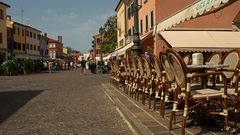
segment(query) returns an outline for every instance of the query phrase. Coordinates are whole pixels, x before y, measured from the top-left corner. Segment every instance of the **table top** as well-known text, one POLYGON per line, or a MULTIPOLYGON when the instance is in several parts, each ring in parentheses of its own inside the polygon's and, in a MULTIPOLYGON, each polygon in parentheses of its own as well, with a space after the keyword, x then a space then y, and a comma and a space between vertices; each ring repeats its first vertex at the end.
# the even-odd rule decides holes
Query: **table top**
POLYGON ((208 64, 206 65, 187 65, 188 68, 193 69, 203 69, 216 68, 220 68, 229 67, 229 65, 221 64, 216 64, 210 65, 212 64, 208 64))

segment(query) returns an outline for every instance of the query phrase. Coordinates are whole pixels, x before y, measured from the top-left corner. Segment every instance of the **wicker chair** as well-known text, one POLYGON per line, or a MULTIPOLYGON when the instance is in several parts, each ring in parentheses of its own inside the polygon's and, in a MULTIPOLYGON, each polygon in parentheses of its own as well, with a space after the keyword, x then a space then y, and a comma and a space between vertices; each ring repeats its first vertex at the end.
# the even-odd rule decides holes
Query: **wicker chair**
POLYGON ((154 78, 153 75, 154 75, 152 71, 152 65, 149 59, 144 56, 141 57, 144 68, 145 73, 144 74, 144 85, 145 83, 143 90, 142 99, 142 103, 145 104, 145 101, 148 96, 149 98, 149 108, 151 108, 151 97, 152 97, 154 93, 153 88, 153 82, 154 78))
MULTIPOLYGON (((224 116, 225 120, 225 126, 228 126, 228 113, 227 94, 226 79, 222 72, 216 72, 197 74, 199 73, 189 73, 186 65, 180 55, 175 51, 171 49, 167 49, 166 52, 167 57, 171 68, 174 74, 177 85, 180 91, 175 90, 174 94, 179 96, 180 95, 181 95, 184 102, 183 116, 182 123, 182 134, 185 134, 186 121, 190 114, 189 113, 194 111, 199 112, 205 112, 207 116, 210 115, 217 115, 224 116), (197 89, 193 90, 193 88, 191 85, 191 80, 196 77, 208 76, 209 75, 222 75, 224 84, 224 90, 222 91, 218 91, 220 90, 205 88, 207 89, 197 89), (206 105, 206 107, 205 108, 201 105, 206 105), (216 108, 214 109, 211 108, 216 108)), ((170 119, 169 129, 173 128, 172 127, 172 121, 175 116, 175 114, 178 110, 178 104, 174 104, 172 111, 172 113, 170 119)), ((174 103, 177 103, 178 99, 177 96, 174 96, 174 103)))
POLYGON ((156 89, 155 96, 153 104, 153 110, 157 109, 156 108, 156 102, 161 100, 161 93, 164 91, 165 87, 164 88, 165 84, 165 79, 163 75, 163 70, 161 66, 161 64, 159 60, 156 56, 153 55, 152 58, 152 63, 155 75, 155 80, 154 82, 155 86, 154 88, 156 89))
POLYGON ((138 70, 139 75, 138 73, 139 77, 138 75, 138 87, 136 93, 136 97, 135 98, 138 102, 139 100, 139 94, 143 92, 144 82, 144 69, 141 57, 138 56, 134 59, 136 59, 136 63, 138 70))
POLYGON ((129 90, 130 90, 129 93, 130 97, 133 97, 133 94, 135 94, 137 87, 139 76, 138 68, 137 67, 136 63, 136 59, 131 59, 132 69, 132 82, 131 86, 129 90))
MULTIPOLYGON (((206 63, 209 64, 220 64, 222 56, 222 53, 218 52, 217 52, 215 53, 214 53, 208 58, 206 63)), ((208 82, 212 83, 213 86, 215 86, 216 80, 221 81, 221 77, 219 76, 211 76, 208 78, 208 82)), ((212 71, 207 71, 210 72, 212 71)))
POLYGON ((175 79, 172 69, 170 67, 167 57, 164 50, 163 52, 162 52, 160 52, 159 56, 162 68, 163 68, 165 75, 164 75, 166 79, 163 80, 163 84, 165 85, 162 90, 160 94, 161 94, 160 109, 160 114, 163 118, 164 117, 165 107, 165 105, 166 103, 171 104, 173 101, 174 95, 173 93, 176 89, 175 79))
MULTIPOLYGON (((219 70, 224 72, 223 73, 226 77, 229 83, 228 82, 227 89, 227 93, 229 97, 229 99, 231 99, 229 104, 232 105, 233 105, 232 110, 233 111, 235 115, 234 117, 234 121, 233 128, 237 128, 238 113, 239 97, 239 91, 240 93, 239 86, 239 78, 240 60, 240 52, 237 50, 232 50, 223 56, 221 63, 222 64, 228 65, 230 66, 223 69, 221 69, 219 70)), ((223 91, 223 86, 221 86, 221 91, 223 91)), ((219 87, 219 85, 216 86, 219 87)))
POLYGON ((127 91, 128 86, 130 83, 130 78, 131 72, 130 63, 128 58, 125 58, 124 61, 125 61, 124 64, 125 75, 124 86, 124 90, 127 94, 128 89, 127 91))

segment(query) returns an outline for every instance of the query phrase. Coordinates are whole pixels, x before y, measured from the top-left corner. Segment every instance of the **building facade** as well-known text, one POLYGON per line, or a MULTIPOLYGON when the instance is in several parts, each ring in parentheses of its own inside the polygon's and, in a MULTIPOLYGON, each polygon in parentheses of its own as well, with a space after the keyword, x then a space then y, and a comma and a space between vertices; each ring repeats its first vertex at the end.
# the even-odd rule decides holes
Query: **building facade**
POLYGON ((117 15, 117 40, 118 44, 116 48, 117 51, 120 48, 124 47, 125 43, 126 29, 126 6, 122 0, 120 0, 115 10, 115 11, 117 15))
MULTIPOLYGON (((240 1, 237 1, 233 3, 222 8, 221 7, 217 10, 213 12, 210 11, 208 14, 183 22, 168 30, 177 31, 232 31, 233 29, 233 21, 236 17, 239 11, 240 11, 239 6, 240 8, 240 1)), ((160 23, 167 19, 172 17, 181 11, 187 8, 197 2, 196 0, 189 0, 181 1, 175 0, 171 1, 165 0, 161 0, 156 3, 156 21, 155 25, 160 23)), ((165 39, 160 35, 162 34, 157 34, 155 37, 154 50, 154 54, 160 54, 158 53, 164 49, 164 48, 169 46, 165 39)))
POLYGON ((11 7, 7 4, 2 2, 0 2, 0 63, 1 63, 5 60, 6 60, 8 55, 7 48, 7 9, 11 7))
MULTIPOLYGON (((159 52, 166 48, 170 45, 163 36, 159 33, 155 34, 156 26, 161 23, 177 14, 185 9, 186 9, 200 1, 195 0, 187 0, 183 1, 175 0, 168 1, 170 0, 138 0, 139 30, 141 42, 140 44, 143 52, 149 52, 154 54, 158 56, 159 52)), ((239 14, 240 1, 236 1, 236 2, 220 6, 216 10, 212 9, 207 13, 187 21, 181 22, 178 24, 173 24, 171 27, 173 28, 168 28, 168 31, 235 31, 239 31, 239 20, 240 12, 239 14)), ((120 49, 121 51, 116 50, 116 53, 125 54, 121 52, 123 52, 129 49, 133 46, 133 40, 134 22, 134 18, 133 14, 134 10, 133 0, 120 0, 119 3, 125 4, 126 8, 126 15, 125 13, 126 23, 123 21, 118 21, 120 26, 124 24, 127 30, 125 33, 125 49, 120 49)), ((116 14, 119 14, 121 8, 121 4, 118 4, 116 14)), ((217 0, 213 2, 220 2, 223 0, 217 0)), ((120 14, 118 16, 118 20, 121 20, 120 14)), ((117 37, 121 40, 120 36, 117 37)), ((208 2, 207 0, 202 2, 208 2)))
POLYGON ((101 45, 102 35, 100 34, 96 34, 98 35, 94 35, 93 38, 92 45, 93 43, 92 48, 93 46, 93 51, 94 59, 97 61, 99 61, 101 57, 101 45))
POLYGON ((9 54, 10 56, 13 51, 14 38, 13 35, 14 35, 13 30, 13 26, 14 22, 12 21, 11 16, 7 16, 7 40, 8 52, 8 56, 9 54))
POLYGON ((46 58, 48 58, 48 48, 47 50, 48 44, 48 40, 49 40, 46 33, 44 35, 40 35, 40 56, 42 60, 46 58))
POLYGON ((16 58, 25 58, 36 59, 40 59, 40 35, 41 31, 37 29, 17 22, 14 22, 13 25, 13 53, 15 54, 16 58))
POLYGON ((48 54, 50 59, 58 59, 63 58, 63 49, 62 36, 58 36, 58 40, 53 39, 49 38, 48 45, 48 54))

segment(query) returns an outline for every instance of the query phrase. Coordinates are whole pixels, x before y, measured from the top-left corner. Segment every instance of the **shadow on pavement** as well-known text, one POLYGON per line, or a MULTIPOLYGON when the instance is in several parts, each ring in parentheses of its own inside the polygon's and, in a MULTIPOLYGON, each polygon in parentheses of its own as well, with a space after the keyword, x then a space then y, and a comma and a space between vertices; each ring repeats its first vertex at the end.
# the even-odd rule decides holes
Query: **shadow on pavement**
POLYGON ((6 120, 9 117, 33 98, 40 94, 40 93, 44 91, 45 90, 25 90, 23 91, 16 91, 0 92, 0 124, 6 120))

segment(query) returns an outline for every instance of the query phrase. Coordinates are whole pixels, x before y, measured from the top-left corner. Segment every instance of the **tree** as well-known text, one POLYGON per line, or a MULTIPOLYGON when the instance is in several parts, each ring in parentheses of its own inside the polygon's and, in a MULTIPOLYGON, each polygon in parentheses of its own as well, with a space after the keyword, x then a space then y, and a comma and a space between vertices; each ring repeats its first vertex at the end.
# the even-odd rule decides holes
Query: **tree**
POLYGON ((112 15, 114 16, 110 16, 106 21, 104 25, 99 28, 99 33, 103 35, 102 40, 102 52, 105 53, 110 53, 114 51, 117 45, 117 19, 116 15, 112 15))

